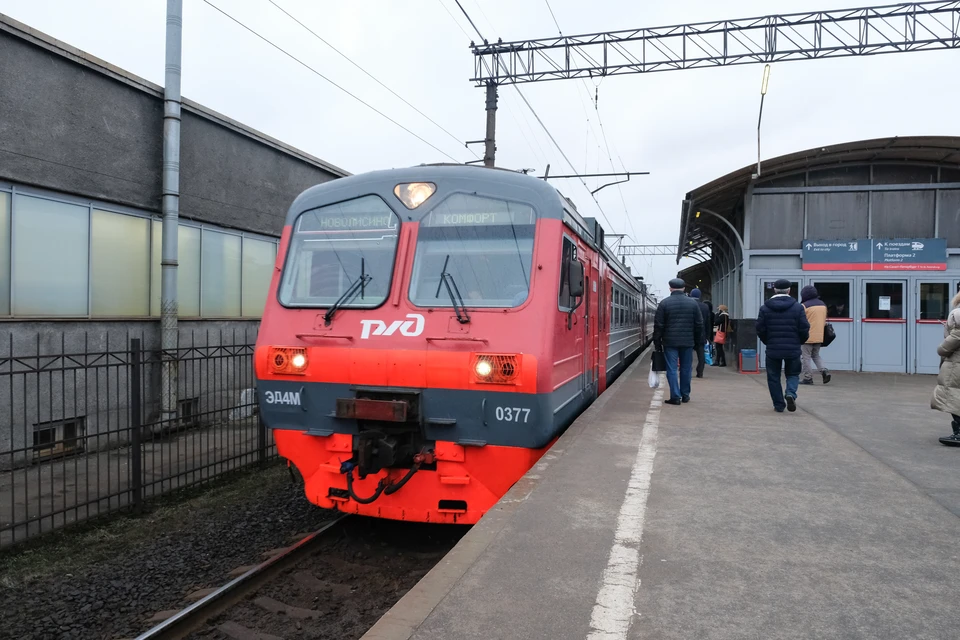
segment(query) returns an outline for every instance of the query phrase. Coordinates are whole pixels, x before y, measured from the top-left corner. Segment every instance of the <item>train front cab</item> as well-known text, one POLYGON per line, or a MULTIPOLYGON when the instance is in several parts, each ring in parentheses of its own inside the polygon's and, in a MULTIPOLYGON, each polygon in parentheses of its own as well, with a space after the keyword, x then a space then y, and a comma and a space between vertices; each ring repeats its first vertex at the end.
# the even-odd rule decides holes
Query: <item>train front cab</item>
POLYGON ((290 209, 258 341, 255 359, 263 418, 274 433, 280 455, 292 462, 304 477, 308 499, 319 506, 379 517, 436 522, 474 523, 526 472, 603 387, 599 291, 601 255, 590 242, 583 219, 569 211, 555 191, 535 179, 523 177, 463 181, 461 169, 430 177, 431 195, 412 208, 401 198, 403 178, 362 182, 349 178, 305 192, 290 209))

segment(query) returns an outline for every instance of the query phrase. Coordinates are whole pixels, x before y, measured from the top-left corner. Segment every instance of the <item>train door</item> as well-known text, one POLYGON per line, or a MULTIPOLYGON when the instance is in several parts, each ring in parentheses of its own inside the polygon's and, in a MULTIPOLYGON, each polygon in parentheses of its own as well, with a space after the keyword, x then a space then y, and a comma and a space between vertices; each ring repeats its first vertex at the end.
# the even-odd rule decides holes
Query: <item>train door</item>
POLYGON ((591 332, 590 304, 595 295, 591 297, 591 283, 596 281, 590 275, 590 270, 589 263, 584 261, 585 272, 584 279, 584 298, 582 306, 583 328, 584 333, 583 350, 584 392, 584 396, 588 398, 592 397, 594 392, 593 364, 592 364, 594 347, 591 332))
POLYGON ((597 310, 598 310, 596 327, 597 343, 597 394, 602 394, 606 388, 606 366, 608 335, 607 325, 609 313, 606 307, 608 295, 606 279, 602 272, 604 264, 601 260, 600 269, 594 274, 598 289, 597 300, 597 310))
POLYGON ((597 273, 589 259, 584 259, 585 266, 583 311, 584 323, 584 349, 585 397, 592 399, 598 395, 598 384, 599 374, 598 370, 599 352, 597 307, 598 299, 598 280, 597 273))

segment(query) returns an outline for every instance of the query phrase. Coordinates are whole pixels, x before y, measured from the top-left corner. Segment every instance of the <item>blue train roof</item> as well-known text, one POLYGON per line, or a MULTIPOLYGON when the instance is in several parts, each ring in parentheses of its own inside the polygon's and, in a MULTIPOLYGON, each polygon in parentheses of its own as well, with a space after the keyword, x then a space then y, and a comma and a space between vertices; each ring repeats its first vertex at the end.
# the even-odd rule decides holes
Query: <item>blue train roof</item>
POLYGON ((367 195, 377 195, 386 202, 406 221, 419 221, 452 193, 463 192, 494 198, 502 198, 525 203, 534 207, 541 218, 563 219, 586 242, 602 253, 626 286, 641 290, 631 273, 620 263, 615 254, 604 242, 602 229, 596 219, 583 217, 577 210, 575 204, 544 179, 509 170, 468 165, 441 164, 373 171, 332 180, 307 189, 294 200, 286 215, 286 225, 292 225, 298 216, 305 211, 367 195), (408 211, 399 201, 392 191, 396 185, 411 182, 433 182, 438 189, 421 207, 408 211))
POLYGON ((561 218, 563 206, 572 206, 545 180, 509 170, 459 165, 423 165, 414 167, 374 171, 329 181, 307 189, 295 199, 287 213, 286 224, 290 225, 304 211, 365 195, 378 195, 407 221, 419 221, 452 192, 468 192, 481 196, 496 197, 528 203, 536 209, 540 217, 561 218), (410 182, 431 182, 437 185, 437 192, 418 209, 407 210, 400 204, 393 192, 395 185, 410 182))

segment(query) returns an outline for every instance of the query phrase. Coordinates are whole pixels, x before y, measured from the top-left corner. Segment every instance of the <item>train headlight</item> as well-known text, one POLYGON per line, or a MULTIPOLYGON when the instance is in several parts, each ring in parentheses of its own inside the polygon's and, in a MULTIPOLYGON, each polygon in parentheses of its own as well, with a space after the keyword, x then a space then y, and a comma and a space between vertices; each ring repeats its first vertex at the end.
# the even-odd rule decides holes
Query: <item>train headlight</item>
POLYGON ((514 354, 475 354, 473 358, 473 369, 476 382, 491 384, 517 384, 520 376, 520 368, 521 356, 514 354))
POLYGON ((436 184, 425 182, 419 182, 417 183, 405 183, 396 185, 394 191, 397 198, 409 209, 415 209, 424 203, 427 199, 431 197, 436 190, 436 184))
POLYGON ((304 375, 307 369, 308 361, 306 350, 302 348, 292 347, 270 347, 268 354, 269 365, 271 373, 282 375, 304 375))

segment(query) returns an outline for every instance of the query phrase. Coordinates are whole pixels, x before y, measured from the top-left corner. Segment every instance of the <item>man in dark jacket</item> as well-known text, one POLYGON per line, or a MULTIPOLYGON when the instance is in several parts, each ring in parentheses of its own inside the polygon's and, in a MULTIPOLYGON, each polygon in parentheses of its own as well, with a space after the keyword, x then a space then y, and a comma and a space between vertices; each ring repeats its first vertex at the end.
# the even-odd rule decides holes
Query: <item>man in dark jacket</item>
POLYGON ((712 326, 712 313, 709 306, 701 299, 701 292, 698 287, 690 291, 690 297, 698 303, 703 319, 705 335, 698 343, 696 347, 696 351, 698 359, 697 372, 696 374, 697 378, 703 378, 705 363, 705 345, 707 341, 707 334, 712 326))
POLYGON ((690 400, 693 348, 704 341, 703 318, 699 306, 695 300, 686 296, 684 292, 685 283, 682 279, 676 278, 669 281, 670 295, 659 303, 655 316, 653 339, 656 350, 664 352, 666 363, 666 374, 670 390, 670 399, 666 400, 666 404, 679 405, 690 400), (677 369, 679 359, 679 379, 677 369))
POLYGON ((769 391, 776 411, 781 413, 785 407, 791 412, 796 410, 796 401, 801 369, 801 346, 809 337, 810 326, 803 306, 790 295, 790 282, 784 278, 774 282, 774 295, 760 308, 756 326, 758 338, 766 345, 766 366, 769 391), (784 372, 786 377, 786 394, 781 384, 781 368, 784 372))

